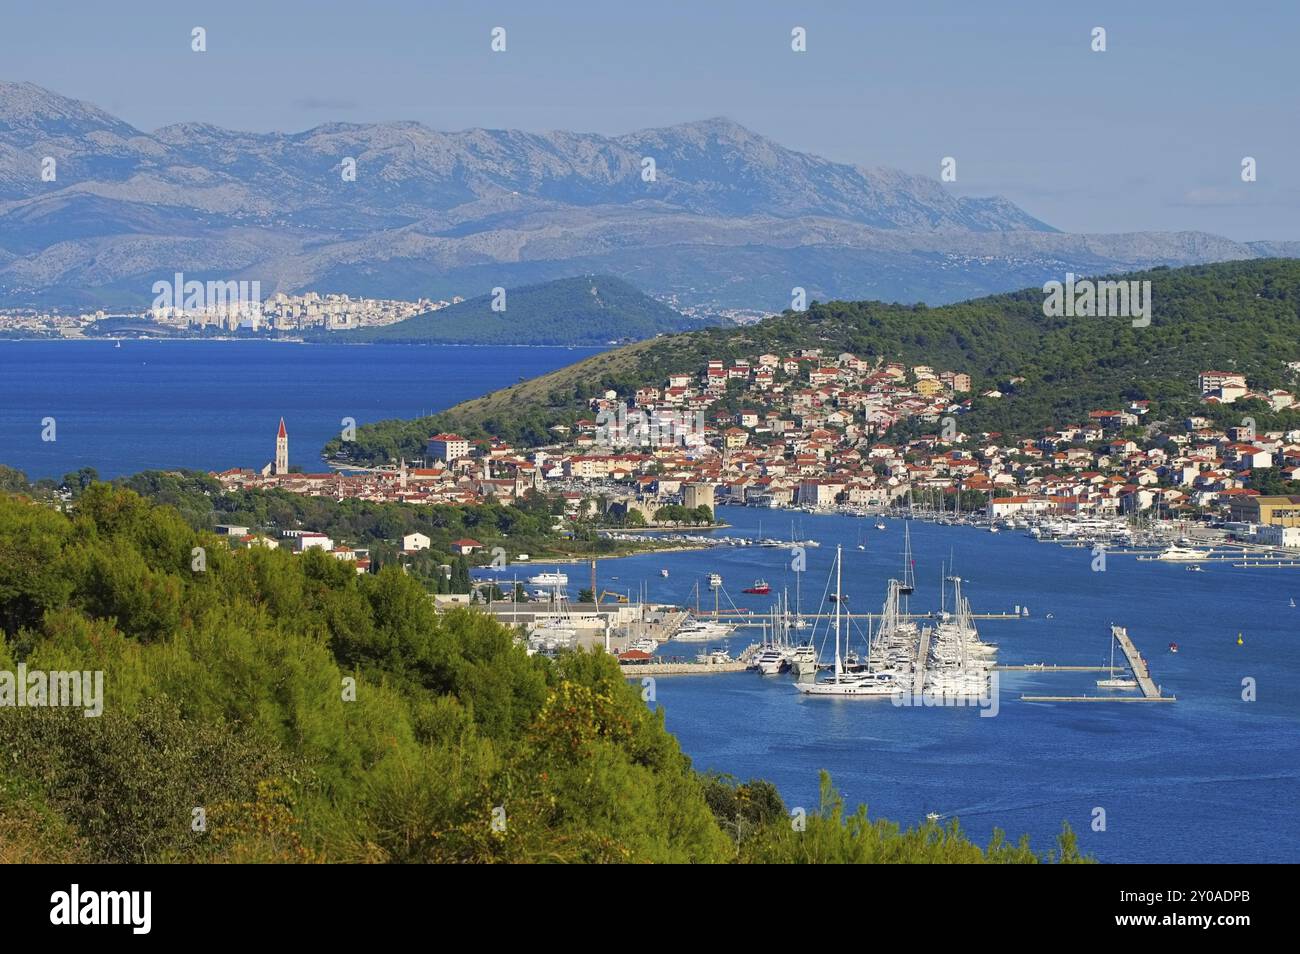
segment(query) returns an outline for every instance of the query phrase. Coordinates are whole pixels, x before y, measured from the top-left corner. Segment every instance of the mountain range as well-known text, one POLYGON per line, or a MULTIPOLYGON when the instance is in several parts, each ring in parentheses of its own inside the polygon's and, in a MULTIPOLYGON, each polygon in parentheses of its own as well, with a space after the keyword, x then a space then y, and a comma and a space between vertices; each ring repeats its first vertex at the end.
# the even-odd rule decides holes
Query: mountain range
POLYGON ((182 270, 188 279, 260 279, 263 294, 309 290, 389 297, 464 296, 580 274, 610 274, 686 307, 788 308, 793 286, 805 287, 809 299, 854 298, 942 303, 1040 283, 1068 271, 1097 274, 1145 267, 1300 254, 1300 243, 1242 243, 1202 232, 1083 235, 1059 232, 1005 199, 957 197, 937 180, 895 170, 840 164, 784 147, 727 119, 717 118, 612 137, 564 131, 544 133, 476 129, 443 133, 413 122, 323 125, 298 133, 248 133, 188 122, 145 132, 93 106, 28 83, 0 83, 0 306, 139 307, 150 302, 152 282, 182 270), (53 181, 41 177, 46 157, 55 160, 53 181), (646 181, 644 159, 654 159, 654 181, 646 181))

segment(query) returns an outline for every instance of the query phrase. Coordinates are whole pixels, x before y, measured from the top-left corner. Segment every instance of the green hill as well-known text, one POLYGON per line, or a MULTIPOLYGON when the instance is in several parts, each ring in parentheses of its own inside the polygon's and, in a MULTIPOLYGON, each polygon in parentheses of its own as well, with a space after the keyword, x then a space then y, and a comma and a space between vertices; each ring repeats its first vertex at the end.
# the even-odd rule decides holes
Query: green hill
POLYGON ((191 526, 174 508, 152 504, 128 490, 95 483, 61 509, 0 492, 0 675, 10 676, 0 713, 0 862, 162 863, 754 862, 1078 862, 1077 841, 1065 825, 1055 850, 1039 854, 995 831, 987 849, 970 842, 955 820, 906 828, 846 807, 823 774, 822 799, 799 832, 774 785, 699 775, 665 726, 663 709, 648 706, 608 653, 568 653, 553 661, 526 654, 510 628, 467 608, 438 613, 417 581, 394 565, 367 575, 317 550, 301 555, 258 547, 235 550, 191 526), (99 673, 84 696, 64 688, 55 705, 54 674, 99 673), (19 682, 25 702, 16 702, 13 675, 22 663, 35 678, 19 682), (205 808, 201 837, 192 826, 196 805, 205 808), (51 695, 28 693, 49 674, 51 695))
POLYGON ((607 276, 582 276, 504 290, 505 311, 493 311, 493 294, 485 295, 390 325, 330 334, 330 341, 405 343, 544 345, 599 345, 639 340, 700 325, 620 279, 607 276))
POLYGON ((1032 435, 1048 424, 1081 423, 1090 409, 1114 407, 1120 400, 1149 399, 1158 414, 1182 414, 1197 406, 1197 372, 1208 369, 1243 371, 1252 387, 1294 387, 1286 362, 1300 360, 1300 259, 1271 259, 1147 271, 1118 278, 1151 282, 1153 312, 1149 326, 1136 328, 1125 318, 1043 316, 1044 291, 1036 288, 935 308, 868 302, 813 303, 804 314, 785 313, 750 326, 706 329, 645 341, 597 355, 547 375, 465 402, 431 419, 380 423, 361 429, 351 454, 359 460, 418 455, 429 433, 450 428, 469 435, 496 434, 517 442, 545 443, 549 426, 588 416, 587 399, 609 388, 627 394, 646 384, 661 385, 669 372, 699 373, 710 358, 731 359, 812 348, 970 372, 976 397, 962 429, 997 431, 1010 435, 1032 435), (979 392, 996 386, 1007 394, 1001 399, 980 399, 979 392), (1010 387, 1011 377, 1025 379, 1010 387))

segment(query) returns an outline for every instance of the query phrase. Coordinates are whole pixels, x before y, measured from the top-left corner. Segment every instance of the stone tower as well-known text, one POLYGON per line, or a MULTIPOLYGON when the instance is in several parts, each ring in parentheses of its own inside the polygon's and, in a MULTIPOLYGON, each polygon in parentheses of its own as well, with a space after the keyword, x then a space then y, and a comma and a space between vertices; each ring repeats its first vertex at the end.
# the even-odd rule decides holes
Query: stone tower
POLYGON ((288 450, 288 438, 284 421, 281 417, 276 442, 275 461, 273 471, 276 475, 285 475, 289 473, 288 450))

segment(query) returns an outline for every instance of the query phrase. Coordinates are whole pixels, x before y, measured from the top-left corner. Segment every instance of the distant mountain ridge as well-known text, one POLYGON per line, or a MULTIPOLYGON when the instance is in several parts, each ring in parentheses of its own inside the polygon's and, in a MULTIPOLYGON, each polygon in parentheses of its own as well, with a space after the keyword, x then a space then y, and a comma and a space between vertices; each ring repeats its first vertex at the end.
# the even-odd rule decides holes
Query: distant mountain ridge
POLYGON ((673 295, 684 304, 782 309, 797 284, 812 298, 863 298, 940 303, 1040 282, 1068 270, 1091 272, 1256 257, 1288 243, 1261 243, 1261 249, 1203 233, 1080 236, 1058 232, 1005 199, 956 197, 934 178, 839 163, 789 149, 724 118, 618 135, 474 129, 443 133, 413 122, 321 125, 299 133, 248 133, 183 122, 147 134, 95 107, 27 83, 0 83, 0 305, 123 306, 146 305, 152 281, 179 269, 197 278, 258 279, 265 294, 308 289, 390 297, 478 295, 495 286, 520 286, 578 274, 612 274, 656 295, 673 295), (41 181, 44 157, 57 160, 56 181, 41 181), (356 159, 356 181, 343 181, 343 161, 356 159), (642 160, 655 159, 654 182, 644 181, 642 160))

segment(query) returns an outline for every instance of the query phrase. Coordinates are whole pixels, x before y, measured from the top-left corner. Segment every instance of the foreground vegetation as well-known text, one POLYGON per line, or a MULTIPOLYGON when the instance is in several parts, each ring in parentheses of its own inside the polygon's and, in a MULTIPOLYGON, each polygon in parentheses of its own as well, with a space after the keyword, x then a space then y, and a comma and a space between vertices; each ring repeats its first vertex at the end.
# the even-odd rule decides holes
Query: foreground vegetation
POLYGON ((127 488, 90 484, 66 511, 13 494, 0 494, 0 670, 103 670, 103 715, 87 719, 79 709, 0 707, 0 861, 459 862, 994 861, 1079 860, 1068 828, 1051 856, 997 838, 984 850, 967 840, 955 824, 907 830, 845 810, 825 779, 822 806, 799 832, 772 786, 697 775, 662 720, 605 654, 571 654, 552 662, 524 654, 505 627, 465 609, 438 616, 420 585, 395 567, 367 576, 315 550, 301 556, 256 548, 231 552, 169 507, 152 504, 127 488), (206 552, 205 569, 195 570, 196 546, 206 552))

